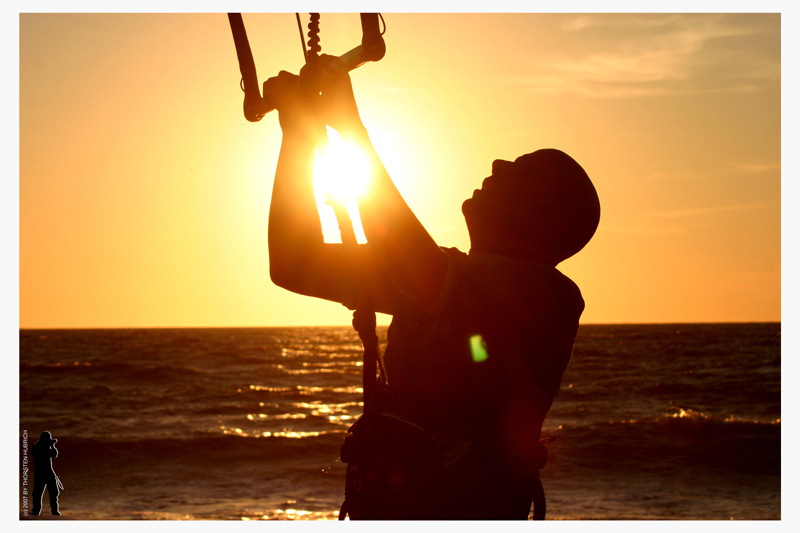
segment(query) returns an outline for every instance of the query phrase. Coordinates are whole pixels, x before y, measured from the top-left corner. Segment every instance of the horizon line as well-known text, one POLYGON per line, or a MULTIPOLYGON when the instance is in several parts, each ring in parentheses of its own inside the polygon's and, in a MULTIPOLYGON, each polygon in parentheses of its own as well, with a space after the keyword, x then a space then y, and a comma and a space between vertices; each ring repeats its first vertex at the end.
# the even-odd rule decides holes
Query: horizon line
MULTIPOLYGON (((132 330, 155 329, 276 329, 299 328, 332 328, 336 327, 347 328, 353 328, 349 324, 334 324, 332 325, 273 325, 251 326, 90 326, 68 327, 18 327, 19 331, 54 330, 132 330)), ((677 322, 670 321, 660 322, 602 322, 580 323, 579 326, 622 326, 627 325, 636 326, 659 325, 712 325, 735 324, 782 324, 781 320, 743 320, 739 321, 711 321, 677 322)), ((388 324, 380 325, 376 327, 389 328, 388 324)))

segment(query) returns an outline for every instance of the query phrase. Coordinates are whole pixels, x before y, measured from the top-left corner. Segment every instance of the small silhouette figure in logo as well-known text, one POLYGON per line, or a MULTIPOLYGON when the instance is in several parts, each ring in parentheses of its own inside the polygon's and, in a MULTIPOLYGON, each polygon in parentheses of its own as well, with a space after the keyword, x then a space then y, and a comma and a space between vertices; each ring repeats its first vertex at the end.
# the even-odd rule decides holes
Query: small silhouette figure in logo
POLYGON ((45 488, 48 490, 52 515, 59 516, 58 499, 59 489, 63 490, 63 486, 53 470, 52 459, 58 457, 58 452, 54 445, 58 440, 53 439, 49 431, 43 431, 41 435, 39 441, 33 444, 32 449, 35 470, 34 475, 33 502, 32 515, 37 516, 41 513, 42 501, 45 488))

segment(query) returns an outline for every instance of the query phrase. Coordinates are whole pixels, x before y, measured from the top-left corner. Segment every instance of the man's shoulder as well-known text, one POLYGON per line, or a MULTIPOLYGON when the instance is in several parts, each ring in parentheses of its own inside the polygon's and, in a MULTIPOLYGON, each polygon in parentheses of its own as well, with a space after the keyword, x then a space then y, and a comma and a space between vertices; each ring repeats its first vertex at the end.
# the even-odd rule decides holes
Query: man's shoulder
POLYGON ((577 320, 584 308, 584 302, 580 291, 574 282, 554 267, 537 262, 472 251, 466 254, 455 248, 442 248, 451 261, 442 291, 433 307, 437 314, 446 310, 445 315, 460 317, 476 315, 489 319, 493 316, 515 316, 517 321, 537 321, 547 317, 554 319, 556 315, 568 323, 577 320))
POLYGON ((472 252, 467 254, 455 248, 442 248, 456 265, 461 267, 462 273, 473 277, 472 284, 481 284, 482 279, 493 285, 505 285, 511 290, 521 290, 532 289, 538 291, 545 288, 552 291, 580 298, 580 291, 576 283, 556 268, 539 262, 498 255, 472 252))

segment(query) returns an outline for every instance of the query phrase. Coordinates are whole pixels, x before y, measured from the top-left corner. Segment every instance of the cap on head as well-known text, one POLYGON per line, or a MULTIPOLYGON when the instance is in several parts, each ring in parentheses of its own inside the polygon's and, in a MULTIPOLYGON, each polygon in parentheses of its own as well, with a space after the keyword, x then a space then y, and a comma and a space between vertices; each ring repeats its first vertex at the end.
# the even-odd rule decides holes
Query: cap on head
POLYGON ((523 229, 534 245, 540 247, 557 262, 567 259, 582 249, 593 236, 599 224, 600 206, 598 195, 586 172, 572 157, 557 149, 543 149, 518 157, 513 164, 515 174, 530 181, 525 193, 520 199, 527 207, 522 215, 528 220, 523 229))

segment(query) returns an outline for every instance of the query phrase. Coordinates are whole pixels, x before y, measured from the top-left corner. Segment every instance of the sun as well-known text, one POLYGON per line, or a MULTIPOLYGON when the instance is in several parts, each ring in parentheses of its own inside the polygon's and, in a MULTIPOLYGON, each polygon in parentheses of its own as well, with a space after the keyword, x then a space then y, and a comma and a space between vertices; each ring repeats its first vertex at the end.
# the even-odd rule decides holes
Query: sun
POLYGON ((361 223, 356 197, 365 191, 369 176, 367 159, 361 150, 349 142, 343 141, 335 130, 328 128, 329 147, 317 152, 314 167, 314 192, 320 217, 325 242, 334 243, 341 242, 338 225, 332 207, 325 203, 326 194, 342 200, 349 213, 358 243, 367 243, 361 223))

